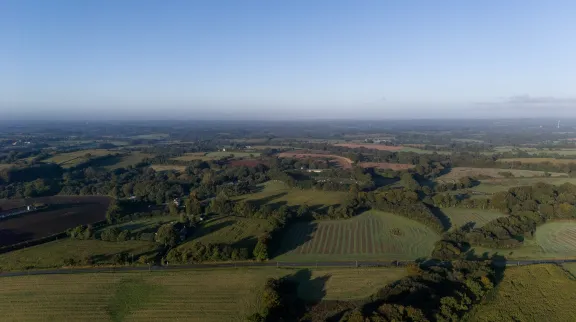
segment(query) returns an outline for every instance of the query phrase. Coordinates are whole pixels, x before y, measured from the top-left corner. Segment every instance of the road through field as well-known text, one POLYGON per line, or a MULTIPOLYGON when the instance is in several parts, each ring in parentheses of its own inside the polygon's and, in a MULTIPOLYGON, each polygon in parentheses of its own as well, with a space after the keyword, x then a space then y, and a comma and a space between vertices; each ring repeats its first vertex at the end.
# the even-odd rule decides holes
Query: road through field
MULTIPOLYGON (((109 273, 139 271, 159 271, 191 269, 230 268, 278 267, 319 267, 323 268, 330 267, 377 267, 400 266, 405 266, 416 261, 338 261, 298 262, 287 262, 268 261, 264 262, 236 262, 216 263, 196 264, 174 265, 152 266, 99 267, 89 268, 62 269, 40 270, 17 271, 5 272, 0 273, 0 277, 22 276, 33 275, 77 274, 86 273, 109 273)), ((497 262, 497 266, 507 266, 505 265, 520 266, 538 264, 553 264, 576 263, 576 259, 554 259, 552 260, 509 260, 497 262)), ((429 261, 430 265, 442 265, 442 262, 429 261)), ((449 265, 449 262, 444 263, 449 265)), ((426 263, 421 264, 426 265, 426 263)))

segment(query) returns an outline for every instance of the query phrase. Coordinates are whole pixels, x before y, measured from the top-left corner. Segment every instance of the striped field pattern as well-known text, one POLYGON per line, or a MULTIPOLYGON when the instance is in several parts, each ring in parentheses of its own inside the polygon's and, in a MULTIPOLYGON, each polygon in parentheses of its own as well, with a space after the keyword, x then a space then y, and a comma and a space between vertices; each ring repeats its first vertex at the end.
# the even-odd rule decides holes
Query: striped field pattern
POLYGON ((422 224, 400 216, 376 211, 370 211, 353 218, 345 220, 319 221, 312 223, 298 223, 289 228, 282 242, 282 254, 276 259, 281 260, 350 260, 356 259, 360 260, 366 258, 388 260, 400 259, 404 260, 422 257, 429 255, 439 237, 436 233, 422 224))
POLYGON ((543 252, 551 254, 556 254, 560 257, 572 257, 576 256, 576 221, 557 221, 547 223, 537 228, 536 231, 535 238, 538 244, 541 248, 543 252))

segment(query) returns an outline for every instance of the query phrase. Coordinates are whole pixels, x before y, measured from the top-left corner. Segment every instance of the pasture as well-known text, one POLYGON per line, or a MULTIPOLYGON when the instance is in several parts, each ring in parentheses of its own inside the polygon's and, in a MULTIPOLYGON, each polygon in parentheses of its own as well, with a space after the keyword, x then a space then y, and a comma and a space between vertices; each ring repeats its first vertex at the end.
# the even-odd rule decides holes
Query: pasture
POLYGON ((217 160, 225 157, 240 158, 252 158, 260 156, 260 152, 226 152, 221 151, 217 152, 197 152, 185 153, 184 155, 177 157, 171 159, 173 160, 182 161, 186 161, 203 160, 201 161, 217 160))
POLYGON ((86 150, 81 150, 72 152, 62 153, 58 153, 47 159, 43 162, 49 162, 58 164, 64 168, 69 168, 77 165, 88 160, 91 157, 96 157, 108 155, 115 153, 109 150, 101 149, 88 149, 86 150), (90 157, 86 156, 90 155, 90 157))
POLYGON ((366 259, 379 260, 409 260, 428 256, 432 250, 435 242, 439 239, 439 235, 424 225, 412 220, 392 214, 376 211, 368 211, 351 219, 324 221, 317 221, 310 223, 296 223, 289 227, 283 237, 280 249, 281 255, 275 258, 280 261, 350 260, 362 260, 366 259))
POLYGON ((562 177, 536 177, 534 178, 510 178, 492 179, 488 179, 480 180, 481 182, 479 185, 472 188, 470 190, 489 194, 501 191, 506 191, 510 188, 518 186, 528 185, 532 185, 537 183, 542 182, 555 185, 560 185, 565 183, 569 183, 576 184, 576 178, 562 177))
POLYGON ((45 209, 6 218, 0 222, 0 246, 4 246, 48 236, 65 231, 67 229, 83 224, 88 224, 104 220, 110 199, 107 197, 89 196, 91 197, 73 196, 56 196, 52 197, 46 197, 27 199, 4 200, 0 201, 0 208, 7 209, 22 207, 26 204, 39 203, 44 203, 49 206, 45 209))
POLYGON ((385 162, 362 162, 358 165, 364 168, 388 169, 395 170, 405 170, 410 169, 414 167, 414 165, 410 164, 389 163, 385 162))
MULTIPOLYGON (((510 172, 515 177, 540 177, 544 178, 545 172, 543 171, 520 170, 514 169, 481 168, 465 167, 455 167, 451 168, 449 172, 441 176, 436 179, 438 181, 446 181, 457 180, 463 177, 471 177, 486 176, 494 178, 506 178, 502 173, 506 172, 510 172)), ((565 177, 568 175, 565 173, 560 173, 553 172, 549 173, 551 177, 565 177)))
POLYGON ((105 166, 106 169, 111 170, 117 169, 120 168, 126 168, 129 166, 133 166, 144 160, 146 158, 150 158, 154 156, 153 154, 145 153, 137 151, 134 151, 124 155, 120 156, 117 162, 113 164, 105 166))
POLYGON ((180 270, 172 271, 73 274, 8 277, 2 278, 3 286, 0 290, 0 311, 6 321, 78 321, 83 320, 106 321, 159 321, 164 320, 209 321, 245 321, 246 317, 260 308, 262 288, 267 278, 287 276, 300 282, 298 290, 299 297, 308 300, 347 300, 367 298, 379 288, 404 276, 404 269, 390 268, 332 268, 326 269, 245 268, 241 269, 180 270))
POLYGON ((135 139, 154 140, 158 140, 167 139, 171 136, 169 134, 165 133, 151 133, 149 134, 145 134, 132 136, 131 138, 135 139))
POLYGON ((16 164, 0 164, 0 170, 9 169, 9 168, 17 166, 16 164))
POLYGON ((517 267, 509 267, 505 270, 503 279, 495 291, 495 295, 476 307, 470 314, 470 321, 474 322, 493 321, 545 321, 549 322, 576 321, 576 311, 573 304, 576 300, 576 281, 567 274, 560 266, 549 265, 533 265, 517 267))
POLYGON ((264 233, 270 231, 271 226, 268 220, 264 219, 257 219, 236 217, 211 218, 201 224, 202 225, 194 231, 193 235, 189 238, 191 241, 187 243, 183 243, 180 247, 186 248, 190 244, 195 242, 212 243, 219 243, 234 244, 240 247, 252 248, 256 243, 258 237, 264 233))
POLYGON ((474 228, 478 228, 483 226, 489 222, 498 218, 502 217, 507 215, 495 211, 478 209, 452 208, 442 208, 441 210, 446 216, 450 218, 451 225, 451 229, 457 229, 462 226, 467 224, 472 223, 474 228))
POLYGON ((233 198, 237 200, 243 200, 254 201, 258 203, 297 205, 306 204, 311 207, 323 207, 338 204, 347 197, 348 192, 326 191, 305 189, 291 188, 284 183, 279 181, 269 181, 259 186, 263 189, 259 192, 244 195, 233 198))
POLYGON ((58 268, 64 266, 66 261, 70 259, 81 262, 90 257, 96 264, 101 265, 114 264, 113 259, 113 255, 121 253, 126 253, 133 256, 135 262, 142 255, 151 255, 156 253, 158 245, 152 242, 141 241, 110 242, 98 240, 75 240, 67 238, 58 240, 1 254, 0 255, 0 271, 11 270, 23 270, 32 268, 37 269, 58 268))
POLYGON ((157 164, 149 166, 156 171, 170 171, 183 172, 186 170, 186 166, 179 165, 175 165, 165 164, 167 165, 161 164, 157 164))
POLYGON ((502 146, 500 147, 496 147, 493 152, 486 152, 492 154, 496 153, 511 152, 515 149, 525 152, 530 153, 535 156, 546 154, 556 154, 564 156, 576 156, 576 149, 564 148, 554 149, 542 148, 538 148, 522 147, 518 148, 502 146))
POLYGON ((525 239, 523 244, 520 248, 504 249, 494 249, 479 247, 475 247, 475 252, 478 254, 486 253, 491 254, 499 254, 504 256, 509 259, 516 259, 520 260, 525 259, 576 259, 576 221, 561 220, 563 221, 551 221, 537 227, 534 237, 525 239))
POLYGON ((392 146, 377 144, 366 144, 346 143, 339 143, 333 145, 336 146, 343 147, 347 148, 354 149, 360 148, 371 149, 382 151, 399 151, 403 149, 405 147, 399 146, 392 146))
POLYGON ((543 163, 545 162, 553 164, 563 164, 576 163, 576 159, 565 159, 545 158, 502 158, 504 159, 499 159, 496 161, 501 162, 505 162, 509 163, 513 162, 530 163, 543 163))

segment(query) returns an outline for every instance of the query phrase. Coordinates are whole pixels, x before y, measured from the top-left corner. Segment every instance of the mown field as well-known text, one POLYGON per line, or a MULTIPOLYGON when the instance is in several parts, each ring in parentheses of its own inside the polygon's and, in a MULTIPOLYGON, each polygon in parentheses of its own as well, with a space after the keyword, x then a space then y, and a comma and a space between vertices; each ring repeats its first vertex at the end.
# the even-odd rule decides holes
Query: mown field
MULTIPOLYGON (((481 168, 463 167, 455 167, 450 169, 450 172, 441 176, 437 178, 437 181, 446 181, 457 180, 463 177, 468 177, 487 176, 495 178, 506 178, 500 173, 506 172, 510 172, 516 177, 544 177, 545 172, 543 171, 520 170, 514 169, 481 168)), ((567 177, 567 173, 558 173, 552 172, 548 174, 552 177, 567 177)))
POLYGON ((87 150, 82 150, 73 152, 61 153, 56 154, 48 159, 44 160, 44 162, 50 162, 55 163, 60 165, 64 168, 69 168, 79 164, 88 160, 85 155, 89 154, 93 157, 103 156, 113 154, 114 152, 108 150, 102 149, 89 149, 87 150))
POLYGON ((576 184, 576 178, 562 177, 537 177, 533 178, 514 178, 492 179, 488 179, 480 180, 480 184, 474 187, 470 190, 489 194, 501 191, 506 191, 510 188, 518 186, 528 185, 532 185, 537 183, 542 182, 554 185, 560 185, 565 183, 569 183, 576 184))
POLYGON ((553 265, 531 265, 518 267, 509 267, 505 270, 504 278, 495 291, 493 298, 480 305, 471 313, 471 322, 506 321, 542 321, 553 322, 576 321, 576 311, 573 306, 576 301, 576 281, 569 276, 561 267, 553 265))
POLYGON ((404 276, 404 269, 388 268, 368 268, 364 269, 342 268, 310 270, 304 269, 253 268, 249 269, 221 269, 160 272, 104 273, 10 277, 3 278, 0 290, 0 309, 4 321, 142 321, 245 321, 246 316, 260 308, 260 291, 266 279, 271 277, 290 276, 300 282, 299 296, 307 300, 336 299, 342 300, 364 298, 372 294, 379 288, 404 276))
POLYGON ((424 225, 406 218, 388 213, 376 211, 369 211, 351 219, 327 221, 318 221, 310 223, 297 223, 289 227, 283 238, 281 246, 281 255, 275 258, 280 261, 350 260, 376 259, 387 260, 408 260, 428 256, 432 250, 435 242, 439 239, 439 235, 424 225))
POLYGON ((525 238, 524 245, 519 248, 507 249, 494 249, 479 247, 475 247, 475 252, 478 254, 486 253, 493 254, 497 253, 511 259, 572 259, 576 258, 576 221, 552 221, 538 227, 533 238, 525 238))
POLYGON ((326 207, 326 206, 338 204, 347 197, 347 193, 345 192, 324 191, 305 189, 291 188, 282 182, 276 181, 270 181, 261 185, 262 191, 256 193, 244 195, 236 198, 238 200, 249 200, 258 201, 261 203, 280 204, 297 205, 306 204, 312 207, 326 207))
POLYGON ((51 197, 32 198, 25 201, 21 199, 5 200, 0 200, 0 206, 3 210, 25 206, 26 204, 41 203, 48 205, 48 208, 4 219, 0 222, 0 246, 4 246, 17 243, 40 238, 65 231, 67 229, 83 224, 88 224, 104 220, 106 210, 110 201, 109 197, 89 196, 55 196, 51 197))
POLYGON ((258 237, 264 233, 270 231, 271 226, 268 220, 264 219, 258 219, 235 217, 226 217, 222 218, 214 218, 202 223, 202 225, 194 231, 193 235, 189 238, 191 241, 183 243, 180 247, 184 248, 195 242, 212 243, 219 243, 234 244, 234 246, 251 248, 255 245, 258 237))
POLYGON ((451 229, 456 229, 462 226, 470 223, 474 223, 473 227, 478 228, 483 226, 489 222, 500 217, 506 216, 503 214, 495 211, 478 209, 452 208, 442 208, 441 210, 446 216, 450 218, 451 225, 451 229))
POLYGON ((186 167, 187 166, 177 165, 151 165, 150 167, 156 171, 174 171, 181 172, 185 171, 186 167))

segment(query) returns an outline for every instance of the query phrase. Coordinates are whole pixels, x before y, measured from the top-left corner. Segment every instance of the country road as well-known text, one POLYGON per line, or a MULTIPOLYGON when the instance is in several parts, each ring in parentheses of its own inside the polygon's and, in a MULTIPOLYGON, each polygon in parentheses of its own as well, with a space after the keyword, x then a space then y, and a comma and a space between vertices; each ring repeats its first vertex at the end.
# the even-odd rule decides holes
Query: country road
MULTIPOLYGON (((324 267, 385 267, 404 266, 415 261, 334 261, 302 262, 287 262, 268 261, 264 262, 242 262, 194 264, 178 265, 150 266, 151 267, 141 266, 104 267, 84 268, 57 269, 39 270, 13 271, 0 273, 0 277, 39 275, 72 274, 91 273, 131 272, 136 271, 162 271, 190 269, 229 268, 254 267, 324 267)), ((520 266, 536 264, 543 264, 547 263, 551 264, 574 263, 576 259, 554 259, 552 260, 508 260, 496 263, 500 266, 520 266)), ((431 262, 431 264, 443 264, 436 262, 431 262)))

